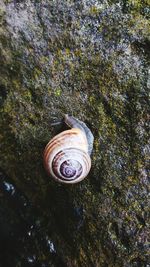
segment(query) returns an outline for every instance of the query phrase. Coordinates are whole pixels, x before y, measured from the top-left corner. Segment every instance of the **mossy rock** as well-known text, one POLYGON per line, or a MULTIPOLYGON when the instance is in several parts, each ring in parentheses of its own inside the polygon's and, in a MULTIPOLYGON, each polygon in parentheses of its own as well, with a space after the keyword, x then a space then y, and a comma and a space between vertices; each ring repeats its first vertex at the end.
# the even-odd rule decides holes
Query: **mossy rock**
MULTIPOLYGON (((149 3, 145 1, 143 7, 140 1, 89 1, 29 1, 1 1, 0 17, 1 29, 1 50, 0 58, 2 66, 0 89, 0 113, 0 141, 1 145, 0 166, 11 179, 14 184, 28 200, 30 207, 24 214, 36 224, 41 234, 41 239, 37 240, 33 235, 36 245, 36 260, 42 265, 43 262, 52 266, 62 266, 77 267, 81 266, 114 267, 129 267, 148 266, 148 164, 148 90, 150 83, 148 68, 149 64, 149 42, 150 30, 148 16, 149 3), (42 156, 45 145, 56 134, 63 129, 58 126, 51 126, 52 122, 62 119, 65 113, 71 114, 87 123, 93 133, 95 138, 92 156, 92 168, 88 177, 81 183, 74 185, 62 185, 55 182, 47 175, 44 169, 42 156), (42 239, 52 240, 50 254, 41 245, 42 239)), ((26 254, 20 249, 21 259, 28 258, 26 254)), ((30 244, 25 243, 26 250, 30 250, 30 244)), ((17 266, 23 266, 23 260, 20 260, 17 266)), ((32 254, 32 265, 35 259, 32 254)), ((7 204, 3 207, 7 209, 7 204)))

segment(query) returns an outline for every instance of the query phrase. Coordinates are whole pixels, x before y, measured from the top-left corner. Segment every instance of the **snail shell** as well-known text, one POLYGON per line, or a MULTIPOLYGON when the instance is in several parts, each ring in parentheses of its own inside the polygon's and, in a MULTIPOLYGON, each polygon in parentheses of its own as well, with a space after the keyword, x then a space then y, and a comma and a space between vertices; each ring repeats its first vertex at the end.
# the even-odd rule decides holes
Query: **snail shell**
POLYGON ((47 171, 53 178, 59 182, 64 183, 71 184, 76 183, 84 179, 88 174, 90 170, 91 166, 91 161, 90 156, 88 152, 88 141, 86 135, 84 131, 81 127, 79 128, 74 128, 64 131, 52 138, 49 142, 45 148, 44 153, 44 164, 47 171))

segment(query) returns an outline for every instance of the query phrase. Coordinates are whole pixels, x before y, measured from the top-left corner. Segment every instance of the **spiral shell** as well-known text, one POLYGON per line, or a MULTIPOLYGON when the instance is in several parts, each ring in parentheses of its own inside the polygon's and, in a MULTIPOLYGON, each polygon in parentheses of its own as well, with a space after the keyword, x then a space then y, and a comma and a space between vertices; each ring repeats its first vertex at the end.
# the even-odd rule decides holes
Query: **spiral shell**
POLYGON ((76 183, 84 179, 88 174, 90 170, 91 166, 91 161, 90 157, 88 153, 88 146, 87 139, 85 133, 81 130, 77 128, 72 128, 72 129, 64 131, 52 138, 45 148, 44 153, 44 164, 47 171, 54 179, 60 182, 65 183, 71 184, 76 183))

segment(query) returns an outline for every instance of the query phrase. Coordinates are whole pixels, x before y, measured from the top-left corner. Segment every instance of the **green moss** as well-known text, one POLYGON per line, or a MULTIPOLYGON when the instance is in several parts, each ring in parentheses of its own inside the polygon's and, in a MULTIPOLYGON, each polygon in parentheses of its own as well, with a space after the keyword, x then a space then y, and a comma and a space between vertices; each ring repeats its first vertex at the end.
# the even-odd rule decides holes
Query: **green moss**
POLYGON ((132 7, 138 11, 144 6, 150 6, 150 1, 148 0, 143 0, 145 1, 139 0, 128 0, 128 4, 132 6, 130 7, 132 7))
MULTIPOLYGON (((147 213, 147 182, 146 178, 147 162, 146 146, 148 137, 147 124, 147 114, 148 108, 146 82, 147 60, 142 52, 138 54, 134 47, 134 40, 136 39, 143 44, 149 35, 149 22, 141 13, 142 6, 138 2, 128 1, 128 3, 136 12, 129 12, 129 17, 127 21, 120 8, 116 10, 114 6, 104 7, 105 12, 101 14, 101 22, 98 27, 97 18, 100 14, 100 9, 95 6, 88 10, 83 6, 83 11, 72 6, 66 9, 66 4, 62 4, 63 10, 54 16, 56 10, 60 8, 58 4, 55 8, 55 3, 49 3, 46 12, 41 13, 41 5, 35 5, 39 24, 31 25, 27 23, 26 27, 16 32, 17 38, 10 38, 3 28, 2 33, 2 55, 3 71, 1 75, 1 82, 3 90, 0 123, 1 154, 0 159, 1 165, 17 185, 25 194, 30 202, 37 207, 40 216, 39 220, 42 227, 41 233, 54 239, 58 250, 65 264, 72 267, 85 266, 100 266, 119 267, 125 265, 138 266, 136 260, 137 254, 140 262, 146 261, 147 252, 144 241, 141 246, 139 233, 146 235, 147 213), (94 147, 92 155, 92 168, 88 177, 81 183, 69 187, 55 183, 46 173, 43 166, 43 150, 48 141, 64 127, 59 126, 53 127, 50 123, 61 119, 64 113, 72 114, 88 124, 94 135, 94 147), (36 31, 39 27, 43 34, 37 43, 38 35, 36 31), (51 23, 55 33, 50 36, 51 23), (70 14, 70 8, 74 8, 70 14)), ((45 260, 47 255, 45 251, 40 254, 41 258, 45 260)), ((19 2, 16 9, 11 11, 19 12, 19 2)), ((143 45, 141 51, 146 50, 143 45)))
POLYGON ((133 15, 142 15, 144 17, 149 18, 149 17, 150 1, 148 0, 143 0, 145 1, 139 0, 130 0, 126 1, 124 6, 126 10, 132 14, 133 15))
POLYGON ((33 73, 34 79, 38 80, 40 75, 42 74, 42 71, 40 70, 41 69, 35 68, 33 73))
MULTIPOLYGON (((90 15, 96 16, 100 14, 101 12, 101 8, 96 6, 91 6, 89 12, 90 15)), ((103 7, 104 9, 104 6, 103 7)))
POLYGON ((62 92, 61 88, 56 88, 55 93, 54 91, 55 96, 59 97, 60 95, 61 97, 62 92))

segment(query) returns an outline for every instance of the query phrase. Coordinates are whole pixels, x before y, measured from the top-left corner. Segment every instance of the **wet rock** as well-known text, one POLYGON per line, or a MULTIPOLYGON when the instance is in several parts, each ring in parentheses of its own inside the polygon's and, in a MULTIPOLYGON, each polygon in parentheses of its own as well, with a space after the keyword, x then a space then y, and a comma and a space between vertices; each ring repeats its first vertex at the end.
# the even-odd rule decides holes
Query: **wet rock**
POLYGON ((1 169, 0 172, 0 233, 0 266, 47 266, 47 263, 52 264, 51 266, 64 266, 62 261, 57 254, 56 247, 55 249, 54 244, 42 229, 42 225, 38 219, 39 216, 37 212, 36 208, 29 204, 26 198, 10 180, 10 179, 1 169), (42 258, 46 256, 46 261, 42 258))
POLYGON ((1 148, 0 165, 11 179, 11 183, 2 179, 2 189, 5 193, 1 194, 0 219, 1 228, 0 239, 7 243, 10 238, 10 254, 8 258, 2 255, 8 255, 7 248, 1 249, 1 263, 7 258, 5 265, 9 265, 12 259, 14 266, 36 265, 43 266, 68 266, 72 267, 85 266, 122 266, 127 267, 148 266, 148 166, 149 148, 148 141, 149 125, 148 120, 149 104, 148 100, 149 76, 149 41, 150 31, 148 15, 149 6, 147 1, 58 1, 1 1, 0 14, 1 29, 0 33, 1 47, 0 59, 2 64, 1 78, 0 109, 0 144, 1 148), (93 132, 95 139, 94 148, 92 156, 92 169, 89 177, 79 184, 72 186, 59 185, 48 177, 43 167, 42 152, 49 139, 61 130, 61 126, 52 126, 51 122, 58 121, 62 119, 64 113, 72 114, 87 123, 93 132), (18 261, 14 257, 16 252, 15 245, 17 241, 18 261), (24 205, 24 198, 29 203, 25 209, 24 205), (40 231, 40 238, 36 233, 40 231))

